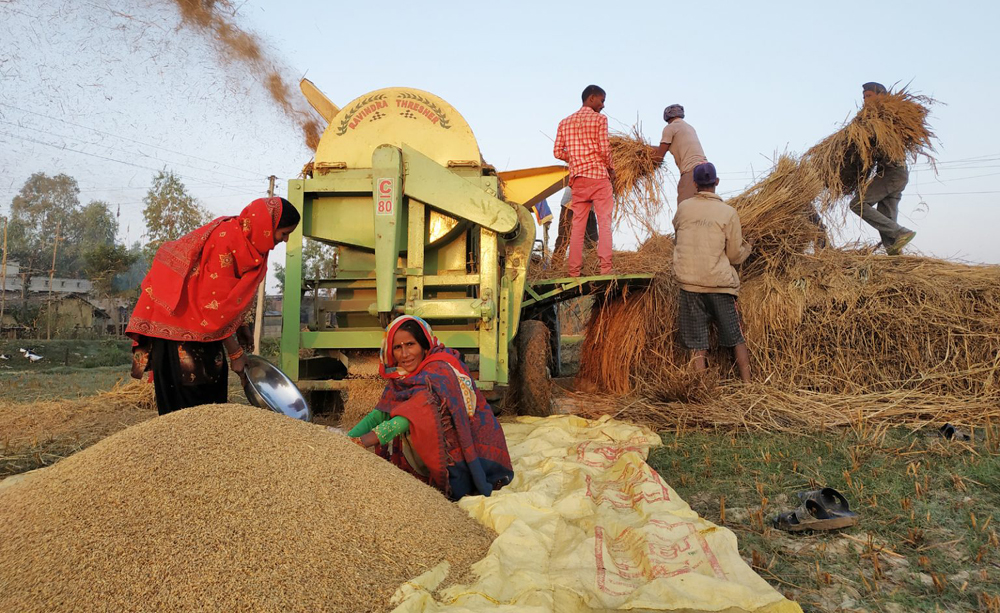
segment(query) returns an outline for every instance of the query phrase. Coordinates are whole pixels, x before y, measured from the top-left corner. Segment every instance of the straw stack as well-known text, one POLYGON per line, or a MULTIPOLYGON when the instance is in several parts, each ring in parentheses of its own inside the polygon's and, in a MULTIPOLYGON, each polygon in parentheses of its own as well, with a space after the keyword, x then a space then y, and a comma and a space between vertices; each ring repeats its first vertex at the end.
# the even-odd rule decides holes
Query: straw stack
POLYGON ((714 377, 732 377, 730 351, 714 351, 709 360, 719 369, 703 378, 693 377, 688 366, 690 354, 677 343, 677 287, 669 256, 670 237, 657 237, 659 257, 643 255, 654 243, 648 243, 631 256, 616 253, 615 268, 619 273, 644 272, 656 274, 651 290, 606 300, 592 314, 579 374, 609 393, 643 399, 629 404, 634 412, 660 416, 671 415, 679 421, 766 427, 837 425, 859 417, 921 423, 942 417, 964 423, 993 419, 1000 411, 1000 267, 968 265, 922 257, 873 255, 873 249, 821 249, 823 235, 816 211, 845 203, 843 197, 864 189, 879 161, 899 162, 919 155, 930 156, 932 134, 926 124, 928 99, 902 92, 871 99, 844 128, 811 149, 801 160, 782 155, 768 175, 728 202, 739 211, 745 237, 754 243, 754 255, 739 268, 742 283, 739 304, 756 379, 768 384, 749 388, 714 385, 714 377), (675 405, 649 410, 650 402, 705 401, 686 410, 675 405), (794 418, 793 397, 811 397, 811 409, 794 418), (841 411, 858 409, 855 416, 820 410, 820 402, 841 411), (863 402, 878 409, 860 411, 863 402))

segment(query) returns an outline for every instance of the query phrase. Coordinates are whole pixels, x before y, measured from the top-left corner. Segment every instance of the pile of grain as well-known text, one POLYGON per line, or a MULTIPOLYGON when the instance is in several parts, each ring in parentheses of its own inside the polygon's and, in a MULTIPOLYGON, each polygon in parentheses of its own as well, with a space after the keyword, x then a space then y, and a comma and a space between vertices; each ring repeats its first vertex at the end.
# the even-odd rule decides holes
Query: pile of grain
POLYGON ((344 409, 341 419, 341 427, 348 430, 353 427, 373 410, 383 394, 386 387, 386 380, 380 379, 350 379, 350 387, 345 394, 344 409))
POLYGON ((135 426, 0 491, 0 514, 6 526, 0 544, 0 610, 21 612, 81 610, 160 611, 384 611, 397 586, 446 559, 458 575, 484 556, 494 536, 436 491, 347 440, 322 428, 246 406, 213 405, 184 410, 135 426))

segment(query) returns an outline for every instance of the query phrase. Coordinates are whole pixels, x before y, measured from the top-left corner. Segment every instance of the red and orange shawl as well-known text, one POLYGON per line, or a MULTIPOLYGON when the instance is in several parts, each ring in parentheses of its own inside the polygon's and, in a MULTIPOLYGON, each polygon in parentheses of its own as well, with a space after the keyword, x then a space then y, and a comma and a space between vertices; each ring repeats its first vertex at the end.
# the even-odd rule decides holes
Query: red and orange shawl
POLYGON ((179 341, 210 342, 227 338, 242 324, 246 311, 252 306, 255 291, 266 275, 268 252, 275 247, 274 237, 282 207, 280 198, 263 198, 252 201, 238 216, 221 217, 174 241, 163 244, 156 253, 150 271, 141 284, 141 294, 125 333, 138 343, 142 336, 179 341))

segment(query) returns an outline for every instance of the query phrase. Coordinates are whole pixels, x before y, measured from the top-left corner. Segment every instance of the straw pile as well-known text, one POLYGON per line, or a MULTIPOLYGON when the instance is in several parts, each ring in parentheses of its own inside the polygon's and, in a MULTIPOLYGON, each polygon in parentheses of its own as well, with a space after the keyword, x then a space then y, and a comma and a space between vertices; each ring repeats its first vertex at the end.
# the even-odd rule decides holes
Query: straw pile
POLYGON ((693 377, 688 366, 689 355, 676 340, 678 286, 670 268, 670 237, 655 237, 630 257, 616 255, 615 271, 655 273, 652 289, 607 300, 592 312, 580 374, 602 390, 641 399, 627 405, 623 417, 649 416, 648 423, 662 426, 665 415, 683 423, 705 423, 772 428, 836 425, 859 419, 920 423, 943 419, 967 424, 1000 417, 1000 267, 967 265, 921 257, 875 257, 871 249, 821 249, 823 235, 816 210, 863 186, 874 163, 880 159, 896 161, 929 154, 932 135, 926 124, 928 99, 901 92, 869 101, 854 120, 799 160, 783 155, 768 175, 729 202, 740 214, 745 237, 754 243, 754 255, 739 268, 742 284, 739 301, 755 377, 767 384, 748 387, 716 386, 714 381, 732 367, 728 351, 714 352, 709 361, 723 368, 702 378, 693 377), (693 406, 649 404, 677 400, 702 402, 693 406), (846 182, 844 168, 852 165, 861 173, 846 182))
POLYGON ((5 535, 0 541, 0 610, 25 612, 81 610, 156 611, 385 611, 397 586, 447 559, 459 575, 484 556, 494 536, 436 491, 344 438, 319 427, 242 405, 212 405, 180 411, 127 429, 59 463, 0 490, 0 516, 5 518, 5 535))
POLYGON ((744 236, 755 248, 741 270, 741 279, 745 280, 768 269, 772 274, 785 265, 791 256, 805 252, 826 236, 819 224, 818 214, 814 203, 825 188, 819 174, 811 164, 803 163, 788 155, 782 155, 768 174, 742 193, 727 202, 739 213, 744 236))
MULTIPOLYGON (((903 412, 917 422, 944 411, 952 421, 965 423, 1000 415, 1000 267, 967 265, 920 257, 887 258, 862 251, 824 249, 813 255, 802 254, 788 259, 780 273, 752 276, 741 289, 740 306, 755 376, 773 392, 763 407, 797 413, 794 395, 884 396, 883 402, 900 401, 892 412, 878 411, 878 417, 897 420, 903 412), (976 414, 965 410, 977 406, 976 414)), ((582 355, 581 375, 612 394, 632 394, 659 401, 713 399, 720 393, 693 379, 688 367, 689 353, 680 348, 676 338, 677 286, 670 272, 661 272, 650 290, 610 301, 602 309, 594 309, 582 355)), ((714 351, 710 361, 715 364, 730 365, 728 351, 714 351)), ((777 423, 763 411, 753 413, 758 425, 770 427, 777 423)), ((812 425, 833 424, 839 422, 826 411, 812 425)), ((823 400, 829 407, 858 407, 855 401, 834 402, 823 400)), ((748 406, 729 396, 728 411, 748 406)), ((733 423, 714 414, 713 423, 733 423)), ((753 424, 753 418, 741 416, 738 423, 753 424)), ((710 414, 700 409, 692 409, 708 420, 710 414)))

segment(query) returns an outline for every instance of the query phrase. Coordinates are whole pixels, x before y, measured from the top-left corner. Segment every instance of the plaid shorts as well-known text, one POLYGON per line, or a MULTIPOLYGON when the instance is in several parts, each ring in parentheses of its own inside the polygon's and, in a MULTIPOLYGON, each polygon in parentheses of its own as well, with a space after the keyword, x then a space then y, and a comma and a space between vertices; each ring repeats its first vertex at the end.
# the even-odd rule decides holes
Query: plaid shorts
POLYGON ((712 320, 716 322, 719 346, 732 347, 745 342, 742 331, 741 320, 735 295, 721 293, 698 293, 681 290, 679 309, 679 334, 682 345, 689 350, 709 350, 709 325, 712 320))

